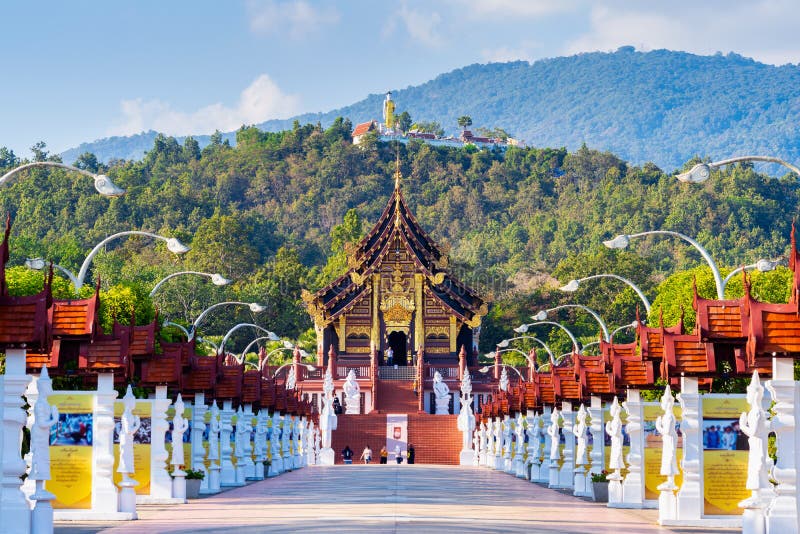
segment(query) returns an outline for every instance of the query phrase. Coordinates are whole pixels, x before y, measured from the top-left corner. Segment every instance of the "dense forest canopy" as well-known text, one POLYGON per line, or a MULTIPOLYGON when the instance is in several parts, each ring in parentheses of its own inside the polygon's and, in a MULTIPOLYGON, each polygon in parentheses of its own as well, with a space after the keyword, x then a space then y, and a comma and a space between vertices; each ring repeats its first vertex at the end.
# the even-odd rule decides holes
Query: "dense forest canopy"
MULTIPOLYGON (((800 65, 772 66, 734 54, 706 56, 666 50, 640 52, 625 46, 612 53, 595 52, 539 60, 530 64, 524 61, 472 65, 443 74, 421 85, 402 88, 385 87, 392 92, 398 111, 406 111, 417 125, 438 123, 448 134, 459 134, 458 117, 470 116, 473 130, 499 129, 534 146, 566 147, 572 152, 585 143, 592 148, 611 151, 623 159, 640 165, 650 161, 671 172, 696 154, 717 159, 746 154, 768 154, 790 161, 800 161, 800 146, 796 119, 800 110, 800 65)), ((102 162, 117 158, 138 159, 152 147, 156 132, 145 132, 134 136, 110 138, 88 143, 63 153, 69 163, 86 151, 94 152, 102 162)), ((318 123, 327 128, 341 115, 357 123, 380 118, 384 94, 375 94, 348 106, 323 113, 309 113, 294 118, 303 123, 318 123)), ((269 121, 258 126, 261 130, 279 131, 291 128, 293 119, 269 121)), ((198 137, 201 147, 210 142, 208 135, 198 137)), ((233 141, 233 132, 224 136, 233 141)))
MULTIPOLYGON (((797 177, 773 178, 743 164, 716 171, 705 185, 684 185, 652 164, 633 166, 611 153, 582 148, 509 148, 506 152, 432 147, 419 141, 400 146, 369 141, 356 147, 350 141, 351 122, 339 117, 329 128, 298 124, 283 132, 265 132, 252 126, 239 129, 234 147, 219 137, 203 149, 191 137, 184 142, 160 135, 142 160, 101 165, 91 153, 82 155, 77 165, 107 174, 128 193, 112 200, 95 194, 90 180, 60 170, 32 169, 1 190, 0 208, 13 216, 11 265, 22 265, 25 258, 42 256, 76 272, 90 248, 109 234, 134 228, 176 237, 193 247, 189 253, 179 256, 168 252, 162 243, 139 237, 112 242, 95 260, 91 272, 106 291, 129 286, 131 298, 142 298, 159 279, 178 270, 217 272, 235 281, 231 286, 217 287, 198 277, 182 277, 168 282, 153 299, 162 319, 187 323, 211 303, 232 299, 265 303, 268 311, 255 315, 247 309, 223 310, 205 324, 206 334, 222 334, 237 320, 253 320, 313 350, 313 330, 299 299, 301 288, 317 289, 346 269, 344 247, 365 233, 384 207, 393 188, 396 159, 399 155, 403 191, 423 227, 441 244, 451 246, 452 269, 459 278, 494 299, 484 324, 481 350, 489 350, 536 310, 561 303, 578 302, 596 308, 614 328, 632 321, 638 302, 634 292, 608 279, 587 285, 572 295, 555 289, 572 278, 611 271, 635 280, 654 301, 668 276, 703 264, 698 253, 677 239, 651 238, 634 240, 626 251, 609 251, 600 243, 616 234, 668 228, 697 238, 726 270, 762 258, 785 257, 798 202, 797 177)), ((586 341, 597 339, 597 326, 582 313, 559 314, 586 341)), ((784 269, 769 275, 765 294, 780 299, 788 280, 784 269)), ((21 162, 9 150, 0 148, 0 174, 21 162)), ((678 320, 677 298, 663 298, 666 321, 678 320)), ((558 348, 569 347, 558 333, 545 333, 558 348)), ((255 336, 243 333, 232 346, 241 348, 255 336)), ((700 284, 700 293, 712 298, 714 285, 700 284)), ((691 294, 691 284, 684 275, 681 298, 691 294)), ((52 158, 40 144, 37 159, 52 158)), ((731 295, 742 289, 740 280, 731 283, 731 295)), ((137 322, 153 315, 149 312, 136 315, 137 322)))

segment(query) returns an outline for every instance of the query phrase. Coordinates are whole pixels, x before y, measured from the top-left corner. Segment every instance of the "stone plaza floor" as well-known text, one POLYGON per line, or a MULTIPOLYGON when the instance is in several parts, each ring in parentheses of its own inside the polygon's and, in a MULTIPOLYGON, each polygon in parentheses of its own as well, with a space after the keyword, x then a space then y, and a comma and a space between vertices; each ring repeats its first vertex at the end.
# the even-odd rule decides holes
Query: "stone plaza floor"
POLYGON ((656 525, 656 510, 617 510, 488 469, 422 465, 372 465, 310 467, 177 506, 140 506, 138 521, 98 524, 58 522, 55 529, 56 534, 119 533, 212 533, 247 534, 264 532, 357 533, 411 532, 415 534, 455 532, 462 533, 487 533, 492 532, 626 534, 658 532, 740 532, 732 529, 661 528, 656 525))

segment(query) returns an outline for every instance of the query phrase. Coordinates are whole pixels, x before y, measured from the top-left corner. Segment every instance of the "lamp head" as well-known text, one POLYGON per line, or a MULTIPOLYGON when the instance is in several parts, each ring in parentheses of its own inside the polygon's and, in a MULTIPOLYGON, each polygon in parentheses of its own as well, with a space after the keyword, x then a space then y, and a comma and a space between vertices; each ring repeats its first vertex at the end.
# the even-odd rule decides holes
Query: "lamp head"
MULTIPOLYGON (((309 356, 308 352, 302 349, 300 349, 300 354, 302 358, 305 358, 309 356)), ((312 371, 316 369, 315 367, 309 365, 309 370, 312 371)))
POLYGON ((218 273, 214 273, 213 275, 212 273, 211 279, 212 283, 217 286, 222 286, 230 284, 232 281, 228 279, 227 279, 218 273))
POLYGON ((497 352, 493 351, 486 354, 486 356, 490 358, 495 358, 497 352))
POLYGON ((484 374, 488 372, 490 369, 490 367, 489 366, 485 366, 478 369, 479 372, 484 374))
POLYGON ((574 292, 578 290, 580 283, 577 279, 574 279, 565 285, 558 288, 562 291, 567 292, 574 292))
POLYGON ((31 259, 26 259, 24 263, 27 268, 34 270, 41 270, 45 267, 46 263, 44 259, 40 258, 35 258, 31 259))
POLYGON ((546 310, 541 310, 536 314, 530 317, 534 320, 537 321, 544 321, 548 318, 548 314, 546 310))
POLYGON ((626 248, 629 244, 630 240, 629 236, 625 234, 622 234, 610 240, 603 241, 603 243, 607 248, 614 249, 621 249, 626 248))
POLYGON ((687 172, 676 175, 678 180, 685 183, 694 183, 692 184, 702 183, 709 179, 711 167, 707 164, 704 163, 695 165, 695 166, 687 172))
POLYGON ((776 260, 759 259, 756 263, 756 269, 760 272, 766 272, 774 270, 778 266, 778 261, 776 260))
POLYGON ((95 189, 102 195, 110 197, 119 197, 125 194, 126 191, 114 184, 108 176, 101 174, 99 175, 95 175, 94 182, 95 189))
POLYGON ((526 324, 525 324, 518 326, 519 327, 512 329, 517 333, 527 333, 528 331, 528 325, 526 324))
MULTIPOLYGON (((274 332, 268 331, 267 336, 267 338, 271 341, 280 341, 280 337, 278 336, 274 332)), ((263 311, 263 307, 262 309, 257 311, 263 311)), ((252 311, 252 306, 251 309, 252 311)))
POLYGON ((506 348, 508 347, 510 342, 508 341, 510 340, 506 339, 501 341, 495 345, 500 348, 506 348))
POLYGON ((176 254, 182 254, 188 252, 190 248, 182 243, 175 237, 167 239, 167 246, 168 250, 176 254))
POLYGON ((316 367, 310 364, 306 364, 305 367, 308 371, 312 371, 316 370, 316 367))
MULTIPOLYGON (((249 303, 249 309, 255 313, 259 313, 265 311, 265 307, 257 303, 249 303)), ((270 332, 269 336, 271 341, 277 341, 281 339, 274 333, 270 332)))

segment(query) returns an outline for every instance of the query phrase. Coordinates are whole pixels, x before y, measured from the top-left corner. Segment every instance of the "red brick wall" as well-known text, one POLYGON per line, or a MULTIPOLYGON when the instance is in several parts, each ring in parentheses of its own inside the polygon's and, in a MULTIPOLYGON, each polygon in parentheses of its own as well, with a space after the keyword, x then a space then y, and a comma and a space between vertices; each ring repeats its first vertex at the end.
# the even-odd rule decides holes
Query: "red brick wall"
POLYGON ((377 410, 383 413, 410 413, 417 412, 418 408, 418 398, 413 392, 413 384, 409 381, 394 381, 382 380, 378 382, 378 392, 377 399, 378 401, 377 410))
MULTIPOLYGON (((457 427, 457 415, 433 415, 421 413, 409 413, 408 418, 408 431, 409 443, 414 445, 416 462, 420 464, 439 464, 458 465, 461 447, 461 434, 457 427)), ((379 452, 386 442, 386 414, 368 414, 366 415, 339 415, 337 429, 332 434, 332 447, 336 454, 336 464, 342 463, 341 452, 347 444, 354 453, 354 462, 357 462, 365 445, 369 445, 373 452, 373 462, 378 463, 379 452)))
POLYGON ((461 448, 461 433, 457 428, 457 415, 434 415, 422 413, 408 414, 408 427, 409 443, 413 445, 415 449, 416 463, 425 464, 441 464, 458 465, 461 448))

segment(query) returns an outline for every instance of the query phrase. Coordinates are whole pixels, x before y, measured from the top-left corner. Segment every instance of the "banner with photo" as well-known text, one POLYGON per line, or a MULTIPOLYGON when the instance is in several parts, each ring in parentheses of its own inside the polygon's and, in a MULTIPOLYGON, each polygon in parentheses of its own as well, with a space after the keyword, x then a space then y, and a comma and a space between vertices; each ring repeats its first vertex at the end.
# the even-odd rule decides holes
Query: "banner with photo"
POLYGON ((741 431, 739 419, 742 412, 748 411, 749 406, 744 395, 719 395, 715 394, 702 396, 703 468, 704 498, 704 515, 741 515, 742 509, 737 506, 739 502, 749 497, 751 492, 746 490, 747 470, 749 445, 747 436, 741 431))
POLYGON ((54 509, 91 509, 93 474, 92 470, 93 416, 94 396, 93 392, 61 392, 49 395, 48 402, 59 409, 59 418, 57 424, 52 427, 50 435, 51 479, 45 483, 45 488, 56 496, 55 500, 51 502, 54 509))
POLYGON ((390 463, 395 459, 396 450, 399 449, 403 458, 407 457, 406 453, 408 445, 408 418, 406 414, 387 414, 386 423, 386 449, 390 455, 388 459, 390 463))
MULTIPOLYGON (((644 407, 643 429, 644 435, 644 464, 645 500, 658 500, 660 492, 657 487, 666 480, 666 477, 660 474, 662 455, 662 443, 661 434, 656 430, 655 421, 663 412, 659 402, 645 402, 644 407)), ((676 422, 676 431, 678 435, 677 448, 677 458, 678 470, 681 471, 680 462, 682 455, 682 434, 679 426, 682 414, 680 406, 674 405, 673 412, 676 422)), ((682 472, 675 476, 676 485, 680 486, 682 482, 682 472)))
MULTIPOLYGON (((134 465, 135 473, 131 476, 139 484, 134 488, 136 495, 149 495, 150 491, 151 469, 151 440, 152 418, 152 400, 137 400, 133 412, 140 420, 140 427, 134 435, 134 465)), ((121 417, 124 411, 124 404, 120 399, 114 402, 114 453, 115 457, 114 470, 114 483, 118 485, 122 479, 122 475, 117 470, 119 463, 119 452, 121 417)))

